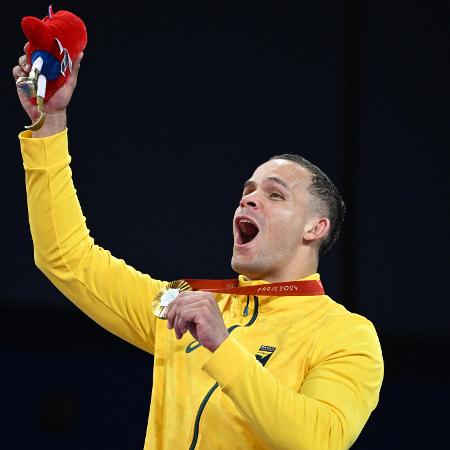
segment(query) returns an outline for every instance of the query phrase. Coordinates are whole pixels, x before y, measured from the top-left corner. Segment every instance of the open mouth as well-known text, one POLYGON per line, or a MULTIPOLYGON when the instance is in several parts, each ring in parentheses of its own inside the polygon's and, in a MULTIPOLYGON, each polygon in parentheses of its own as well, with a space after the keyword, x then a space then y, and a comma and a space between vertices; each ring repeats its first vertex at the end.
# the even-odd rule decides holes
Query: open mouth
POLYGON ((236 222, 236 227, 238 232, 237 235, 237 245, 243 245, 247 244, 253 240, 259 233, 259 228, 254 222, 249 219, 245 218, 238 218, 236 222))

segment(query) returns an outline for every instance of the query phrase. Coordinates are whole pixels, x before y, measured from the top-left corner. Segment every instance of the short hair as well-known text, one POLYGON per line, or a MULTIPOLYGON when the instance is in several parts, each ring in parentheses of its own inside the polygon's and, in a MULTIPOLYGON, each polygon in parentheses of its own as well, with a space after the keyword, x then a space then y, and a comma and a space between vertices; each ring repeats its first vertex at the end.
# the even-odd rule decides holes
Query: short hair
POLYGON ((342 229, 346 210, 345 204, 341 195, 335 185, 323 171, 303 157, 295 154, 279 154, 271 157, 269 160, 281 159, 295 162, 310 172, 312 176, 312 181, 307 189, 314 200, 313 208, 318 212, 327 216, 330 221, 330 230, 326 237, 323 239, 319 248, 319 253, 323 254, 329 251, 333 246, 339 237, 342 229))

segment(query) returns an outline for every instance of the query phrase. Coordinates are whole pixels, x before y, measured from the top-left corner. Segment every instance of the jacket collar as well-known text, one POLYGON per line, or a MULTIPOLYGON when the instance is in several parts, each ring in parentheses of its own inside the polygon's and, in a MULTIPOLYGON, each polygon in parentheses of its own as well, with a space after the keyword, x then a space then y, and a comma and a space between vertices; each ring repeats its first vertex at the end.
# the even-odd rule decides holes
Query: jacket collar
MULTIPOLYGON (((240 286, 248 286, 265 284, 269 284, 270 282, 263 280, 251 280, 247 278, 247 277, 243 275, 239 275, 238 280, 239 287, 240 286)), ((315 280, 320 280, 320 275, 319 273, 315 273, 299 280, 285 280, 288 281, 296 281, 315 280)))

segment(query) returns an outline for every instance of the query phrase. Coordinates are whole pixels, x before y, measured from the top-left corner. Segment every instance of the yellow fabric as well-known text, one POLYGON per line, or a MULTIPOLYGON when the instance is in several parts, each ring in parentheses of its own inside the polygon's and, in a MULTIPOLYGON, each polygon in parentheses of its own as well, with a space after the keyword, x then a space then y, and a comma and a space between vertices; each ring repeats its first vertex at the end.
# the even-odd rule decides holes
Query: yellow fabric
MULTIPOLYGON (((180 340, 166 327, 167 322, 154 318, 151 309, 151 300, 166 283, 139 272, 94 243, 86 226, 72 181, 66 131, 47 138, 33 139, 28 131, 19 134, 25 169, 29 216, 36 264, 63 294, 100 325, 129 342, 154 355, 153 389, 145 449, 295 449, 348 449, 359 434, 377 403, 383 375, 383 362, 379 342, 373 325, 364 317, 351 313, 325 295, 304 297, 265 297, 216 295, 226 325, 232 333, 214 353, 198 345, 188 333, 180 340), (270 349, 270 356, 264 366, 255 358, 263 345, 270 349)), ((240 276, 239 285, 260 284, 265 281, 250 281, 240 276)), ((307 279, 319 279, 317 273, 307 279)))

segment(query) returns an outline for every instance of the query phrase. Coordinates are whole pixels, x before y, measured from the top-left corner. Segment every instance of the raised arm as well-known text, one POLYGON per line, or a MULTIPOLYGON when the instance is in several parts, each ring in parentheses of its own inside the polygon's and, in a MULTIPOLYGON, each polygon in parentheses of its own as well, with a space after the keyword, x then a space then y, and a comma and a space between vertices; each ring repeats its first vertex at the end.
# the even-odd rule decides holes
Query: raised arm
MULTIPOLYGON (((33 242, 36 265, 60 291, 89 316, 102 326, 123 339, 149 352, 154 353, 155 329, 155 319, 151 310, 151 300, 164 283, 141 273, 129 266, 122 260, 115 258, 107 251, 95 244, 86 226, 73 183, 71 170, 69 166, 71 159, 68 149, 66 122, 66 110, 75 89, 81 57, 75 64, 70 78, 45 105, 47 115, 44 127, 38 131, 25 131, 19 135, 26 176, 26 185, 29 219, 33 242)), ((19 92, 19 98, 30 119, 34 120, 37 113, 36 108, 25 95, 19 92)), ((19 65, 12 70, 15 79, 29 72, 25 55, 19 59, 19 65)))

